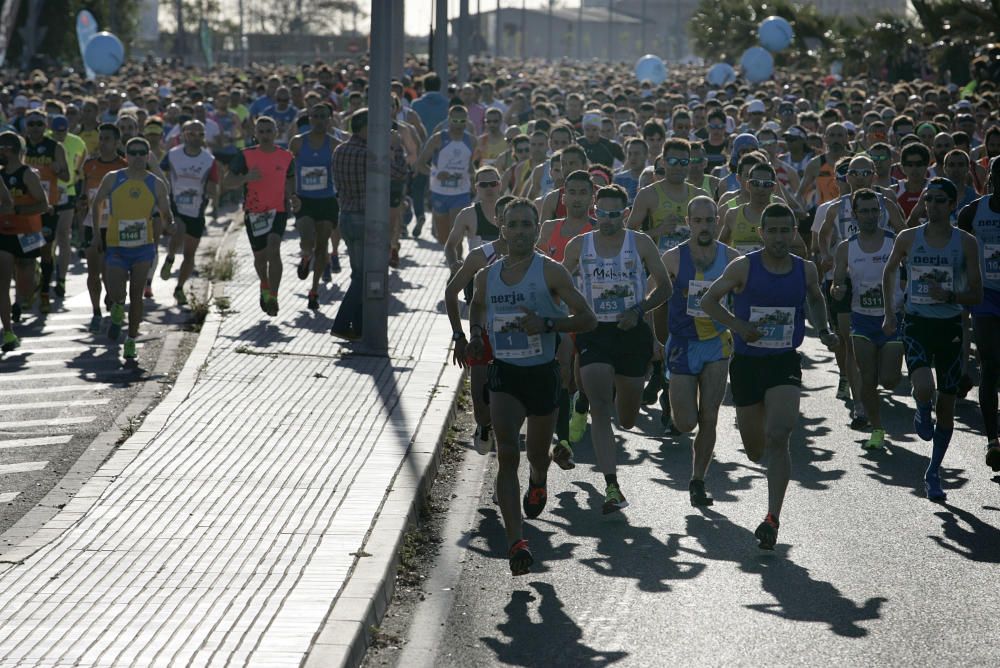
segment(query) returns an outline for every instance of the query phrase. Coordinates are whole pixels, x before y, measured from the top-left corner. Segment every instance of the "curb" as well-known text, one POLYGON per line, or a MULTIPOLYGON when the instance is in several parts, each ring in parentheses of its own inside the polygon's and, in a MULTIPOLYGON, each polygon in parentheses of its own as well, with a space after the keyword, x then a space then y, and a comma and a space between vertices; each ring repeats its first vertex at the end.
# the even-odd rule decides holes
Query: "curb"
POLYGON ((439 373, 434 394, 421 419, 407 455, 402 461, 391 486, 384 498, 377 517, 361 549, 371 555, 366 558, 356 558, 354 567, 316 635, 302 665, 307 668, 354 667, 362 663, 369 645, 370 629, 382 620, 393 595, 400 550, 405 533, 415 522, 421 505, 435 480, 443 444, 456 414, 457 398, 467 374, 466 370, 459 370, 446 361, 439 373))
MULTIPOLYGON (((209 309, 193 349, 169 393, 154 407, 150 408, 162 386, 162 380, 151 380, 166 377, 177 358, 177 351, 184 334, 176 330, 167 334, 150 377, 132 400, 115 418, 111 427, 96 437, 54 488, 1 536, 10 539, 22 538, 15 546, 0 553, 0 573, 20 564, 69 528, 88 511, 114 479, 114 475, 97 476, 98 471, 111 463, 118 471, 128 465, 139 451, 148 445, 167 421, 174 408, 186 398, 194 383, 198 370, 211 351, 211 345, 205 345, 205 341, 215 341, 222 317, 209 309), (135 427, 133 434, 116 448, 122 432, 131 425, 135 427), (144 416, 137 426, 132 424, 135 418, 144 416), (179 390, 183 391, 183 398, 174 398, 179 390)), ((216 251, 216 261, 220 258, 237 220, 235 216, 228 223, 216 251)), ((206 300, 211 298, 218 286, 208 281, 205 290, 206 300)))

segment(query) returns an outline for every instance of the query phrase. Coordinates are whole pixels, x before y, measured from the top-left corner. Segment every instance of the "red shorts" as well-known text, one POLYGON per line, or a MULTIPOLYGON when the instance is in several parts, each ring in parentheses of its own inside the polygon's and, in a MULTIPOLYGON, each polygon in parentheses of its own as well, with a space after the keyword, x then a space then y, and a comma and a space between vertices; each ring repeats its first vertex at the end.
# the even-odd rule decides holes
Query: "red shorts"
POLYGON ((482 356, 479 358, 474 358, 466 354, 466 361, 469 366, 486 366, 489 362, 493 360, 493 353, 489 339, 487 334, 484 331, 481 335, 484 346, 484 350, 482 356))

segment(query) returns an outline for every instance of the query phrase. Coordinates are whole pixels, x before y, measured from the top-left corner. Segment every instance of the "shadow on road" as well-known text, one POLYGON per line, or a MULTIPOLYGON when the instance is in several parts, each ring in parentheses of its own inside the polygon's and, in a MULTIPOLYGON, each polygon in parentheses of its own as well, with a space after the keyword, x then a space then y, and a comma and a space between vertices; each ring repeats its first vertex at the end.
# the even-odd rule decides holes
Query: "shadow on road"
MULTIPOLYGON (((1000 563, 1000 529, 982 520, 971 512, 945 502, 943 506, 946 510, 934 514, 942 520, 943 536, 928 536, 942 548, 973 561, 987 563, 1000 563)), ((1000 513, 1000 508, 985 505, 982 509, 1000 513)))

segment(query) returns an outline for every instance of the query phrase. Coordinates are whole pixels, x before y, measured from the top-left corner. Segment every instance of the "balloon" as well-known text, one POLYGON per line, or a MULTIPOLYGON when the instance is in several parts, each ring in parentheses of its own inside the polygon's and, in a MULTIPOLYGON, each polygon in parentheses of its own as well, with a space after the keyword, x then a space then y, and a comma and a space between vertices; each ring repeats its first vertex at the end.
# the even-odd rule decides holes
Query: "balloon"
POLYGON ((706 79, 709 84, 715 87, 722 87, 734 82, 737 77, 736 71, 729 63, 720 62, 712 66, 707 73, 706 79))
POLYGON ((657 56, 651 54, 647 54, 639 59, 636 63, 635 68, 635 74, 638 81, 640 82, 648 80, 654 85, 661 85, 666 79, 668 74, 666 66, 662 59, 657 56))
POLYGON ((758 33, 760 44, 770 52, 778 52, 788 47, 791 43, 794 37, 794 32, 791 26, 786 19, 778 16, 770 16, 765 19, 759 24, 758 33))
POLYGON ((87 43, 84 50, 84 63, 90 69, 99 74, 106 75, 114 74, 120 67, 124 60, 124 48, 119 38, 108 32, 98 32, 87 43))
POLYGON ((772 76, 774 69, 774 60, 772 54, 761 46, 749 47, 743 54, 740 63, 747 80, 754 83, 762 82, 768 79, 772 76))

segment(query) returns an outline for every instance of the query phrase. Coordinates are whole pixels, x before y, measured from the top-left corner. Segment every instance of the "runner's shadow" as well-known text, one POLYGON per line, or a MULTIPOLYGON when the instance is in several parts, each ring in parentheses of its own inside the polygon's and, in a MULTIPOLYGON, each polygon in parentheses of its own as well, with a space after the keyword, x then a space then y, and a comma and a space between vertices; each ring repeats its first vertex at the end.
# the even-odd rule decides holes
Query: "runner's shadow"
MULTIPOLYGON (((929 460, 927 455, 918 454, 904 447, 889 443, 886 448, 863 453, 863 457, 868 461, 862 464, 863 468, 869 471, 868 476, 873 479, 884 484, 911 490, 912 495, 921 498, 925 498, 923 479, 929 460)), ((969 480, 961 475, 964 469, 952 469, 941 466, 942 487, 947 491, 963 487, 969 480)), ((926 448, 929 454, 931 443, 927 443, 926 448)))
MULTIPOLYGON (((478 525, 465 535, 458 543, 462 547, 485 558, 506 561, 509 547, 506 543, 505 533, 499 508, 494 506, 479 508, 480 521, 478 525), (485 544, 482 548, 476 544, 475 538, 481 538, 485 544)), ((536 525, 543 520, 539 519, 532 520, 523 519, 522 529, 524 538, 528 541, 534 560, 531 570, 532 574, 544 573, 550 570, 546 563, 570 559, 579 543, 563 542, 557 547, 553 546, 552 541, 555 531, 544 531, 536 525)))
POLYGON ((575 481, 575 486, 585 493, 588 503, 585 508, 578 503, 579 492, 568 491, 558 494, 559 504, 550 513, 565 520, 561 523, 547 518, 546 522, 570 535, 589 538, 596 542, 596 551, 602 556, 583 559, 579 561, 599 575, 636 580, 636 585, 641 591, 656 592, 671 591, 669 581, 693 579, 705 569, 704 563, 676 561, 679 550, 679 536, 672 536, 666 544, 654 537, 652 527, 631 526, 627 514, 619 513, 604 517, 600 511, 604 497, 592 484, 575 481))
POLYGON ((802 487, 813 490, 826 490, 830 487, 829 483, 841 479, 847 471, 840 469, 826 470, 816 464, 832 461, 835 451, 818 447, 811 444, 832 431, 829 427, 819 425, 828 419, 824 417, 813 418, 801 416, 791 436, 790 442, 793 470, 793 480, 802 487), (805 457, 800 456, 804 451, 808 455, 805 457))
POLYGON ((732 523, 726 516, 709 509, 703 509, 701 514, 687 515, 687 535, 696 539, 703 550, 685 548, 681 550, 706 559, 735 562, 744 573, 760 575, 762 590, 772 596, 777 602, 764 604, 747 604, 747 608, 793 621, 823 623, 836 635, 855 638, 865 637, 870 632, 859 624, 864 621, 879 619, 881 607, 888 599, 881 597, 871 597, 861 606, 845 596, 831 583, 813 579, 808 570, 789 559, 790 547, 779 542, 774 553, 764 553, 757 546, 757 541, 750 530, 732 523))
POLYGON ((221 338, 226 338, 235 341, 243 341, 255 343, 255 347, 265 348, 272 344, 285 343, 292 341, 294 337, 291 333, 285 333, 282 328, 274 324, 268 320, 262 320, 245 328, 236 335, 220 334, 221 338))
POLYGON ((480 640, 494 652, 499 664, 518 666, 570 666, 593 667, 611 665, 627 657, 629 653, 621 651, 603 652, 592 648, 583 643, 583 631, 566 612, 552 585, 544 582, 532 582, 528 584, 538 595, 525 590, 514 591, 510 601, 504 609, 508 619, 497 625, 497 629, 507 637, 507 643, 492 637, 481 637, 480 640), (530 613, 531 604, 538 600, 537 615, 540 619, 536 622, 532 621, 530 613))
MULTIPOLYGON (((934 514, 942 520, 943 536, 929 536, 939 546, 972 561, 996 564, 1000 563, 1000 552, 997 548, 1000 544, 1000 528, 985 522, 969 511, 944 503, 944 510, 934 514), (962 527, 963 522, 968 528, 962 527)), ((1000 508, 985 505, 982 509, 998 512, 1000 508)))
POLYGON ((15 351, 4 353, 0 353, 0 373, 15 373, 26 368, 31 355, 31 351, 21 351, 15 350, 15 351))

